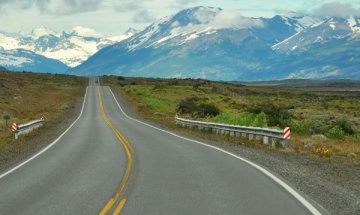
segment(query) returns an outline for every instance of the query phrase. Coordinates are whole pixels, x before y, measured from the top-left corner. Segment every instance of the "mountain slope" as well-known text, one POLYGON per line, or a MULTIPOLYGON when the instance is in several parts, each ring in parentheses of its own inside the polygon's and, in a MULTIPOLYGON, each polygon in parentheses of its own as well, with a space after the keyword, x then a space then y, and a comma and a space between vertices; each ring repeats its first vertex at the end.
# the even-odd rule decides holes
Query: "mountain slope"
POLYGON ((8 70, 13 71, 29 71, 40 72, 59 73, 63 73, 69 69, 66 65, 61 62, 57 60, 47 58, 30 51, 20 49, 14 50, 0 50, 0 65, 5 66, 8 70))
POLYGON ((229 80, 234 80, 247 77, 249 73, 257 73, 262 76, 264 67, 272 60, 271 53, 271 46, 275 43, 287 38, 305 27, 303 22, 298 21, 305 17, 290 18, 279 16, 270 19, 258 18, 247 18, 233 12, 225 11, 218 8, 197 7, 184 10, 172 16, 164 18, 154 23, 141 32, 126 40, 101 50, 81 65, 68 71, 72 74, 114 74, 134 76, 159 77, 188 77, 229 80))
POLYGON ((99 51, 78 67, 69 70, 70 74, 93 75, 113 74, 128 76, 160 77, 199 78, 218 80, 260 80, 309 77, 314 78, 360 78, 359 74, 355 68, 359 66, 358 55, 359 39, 356 22, 350 26, 350 21, 333 18, 328 20, 321 18, 295 14, 279 15, 272 18, 252 18, 244 17, 237 13, 216 8, 200 7, 194 7, 180 12, 172 16, 164 18, 154 23, 141 32, 128 39, 107 47, 99 51), (290 42, 293 38, 302 43, 304 48, 301 52, 281 51, 278 45, 290 42), (317 38, 320 34, 327 38, 326 42, 320 43, 314 42, 313 38, 317 38), (338 23, 333 30, 332 23, 335 19, 338 23))
POLYGON ((50 58, 59 60, 71 67, 79 65, 89 57, 103 47, 107 46, 131 37, 137 30, 132 29, 128 30, 125 34, 111 37, 107 37, 95 31, 95 30, 78 26, 74 28, 69 32, 65 32, 59 33, 45 27, 41 26, 34 29, 29 35, 19 34, 17 35, 4 33, 0 33, 0 47, 6 50, 23 49, 28 50, 47 57, 50 58))
POLYGON ((7 69, 1 66, 0 67, 0 71, 7 71, 7 69))
POLYGON ((303 51, 307 49, 312 45, 316 43, 324 44, 325 43, 350 36, 355 37, 360 33, 360 18, 356 18, 352 17, 346 19, 338 17, 332 17, 323 22, 305 29, 302 31, 275 45, 273 47, 275 50, 283 52, 299 51, 303 51))

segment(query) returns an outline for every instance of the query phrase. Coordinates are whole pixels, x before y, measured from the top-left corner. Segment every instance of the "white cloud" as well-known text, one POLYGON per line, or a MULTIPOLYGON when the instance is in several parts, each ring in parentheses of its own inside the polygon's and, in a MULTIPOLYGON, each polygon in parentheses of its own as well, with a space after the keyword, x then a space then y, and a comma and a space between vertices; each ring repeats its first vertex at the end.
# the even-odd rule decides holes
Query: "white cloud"
POLYGON ((0 8, 3 9, 7 7, 18 9, 29 9, 35 7, 42 13, 46 14, 57 15, 64 15, 92 11, 96 11, 103 0, 0 0, 0 8))
POLYGON ((336 16, 341 17, 356 16, 360 16, 360 8, 356 8, 356 7, 349 3, 333 2, 329 3, 326 3, 315 9, 313 12, 315 15, 326 16, 336 16))
POLYGON ((136 23, 148 23, 152 22, 156 20, 156 17, 151 14, 146 10, 145 9, 137 11, 133 18, 133 21, 136 23))
POLYGON ((235 11, 227 10, 223 10, 217 14, 214 19, 212 23, 212 25, 221 27, 226 28, 231 28, 235 27, 240 28, 245 28, 253 26, 260 27, 264 26, 262 22, 258 20, 256 20, 242 16, 241 12, 235 11))

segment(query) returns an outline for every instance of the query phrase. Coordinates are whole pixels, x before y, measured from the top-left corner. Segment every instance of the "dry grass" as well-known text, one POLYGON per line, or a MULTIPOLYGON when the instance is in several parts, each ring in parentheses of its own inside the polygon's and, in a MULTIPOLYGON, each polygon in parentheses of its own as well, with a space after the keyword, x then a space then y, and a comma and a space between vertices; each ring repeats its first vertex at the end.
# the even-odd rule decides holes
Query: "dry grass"
POLYGON ((46 119, 46 128, 54 124, 63 117, 67 110, 73 106, 76 98, 81 93, 82 87, 83 79, 78 77, 61 75, 59 75, 24 73, 0 72, 0 111, 1 115, 0 138, 0 149, 6 148, 6 146, 17 143, 26 139, 27 138, 22 136, 18 141, 14 141, 13 134, 10 129, 10 124, 6 127, 5 122, 3 119, 3 114, 8 113, 11 117, 9 124, 14 121, 20 124, 43 117, 46 119))
MULTIPOLYGON (((360 160, 360 94, 355 92, 321 91, 311 91, 304 89, 266 87, 250 87, 203 80, 152 79, 112 77, 104 77, 105 84, 111 86, 116 90, 126 94, 132 104, 144 117, 174 128, 174 116, 177 112, 179 102, 187 98, 196 97, 200 98, 205 102, 217 106, 222 112, 231 116, 240 116, 243 112, 264 108, 269 104, 279 109, 280 113, 289 113, 288 118, 272 122, 272 127, 284 128, 287 124, 293 126, 292 132, 291 149, 295 152, 302 154, 313 154, 325 157, 350 157, 360 160), (336 139, 324 138, 324 135, 328 135, 328 131, 344 118, 355 133, 351 134, 345 133, 343 137, 336 139), (323 137, 312 136, 320 133, 323 137)), ((237 142, 246 143, 246 140, 231 140, 237 142)), ((200 120, 213 120, 216 118, 205 118, 200 120)), ((270 119, 267 124, 271 124, 270 119)))

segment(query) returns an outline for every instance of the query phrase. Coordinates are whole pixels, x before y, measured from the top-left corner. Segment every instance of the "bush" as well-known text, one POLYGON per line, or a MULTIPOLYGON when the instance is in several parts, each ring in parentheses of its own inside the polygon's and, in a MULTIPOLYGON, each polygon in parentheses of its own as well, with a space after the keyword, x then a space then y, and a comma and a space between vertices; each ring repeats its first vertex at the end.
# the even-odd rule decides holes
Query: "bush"
POLYGON ((125 80, 125 77, 121 76, 118 76, 117 79, 120 80, 125 80))
POLYGON ((287 126, 292 117, 292 116, 288 111, 287 109, 276 106, 269 102, 264 104, 258 105, 254 105, 248 108, 247 107, 247 112, 258 114, 262 112, 264 112, 268 117, 267 122, 269 126, 274 126, 283 127, 287 126))
POLYGON ((161 90, 165 88, 165 86, 164 85, 160 83, 156 83, 153 87, 153 90, 158 90, 156 89, 161 90))
POLYGON ((198 114, 199 117, 212 117, 216 116, 220 114, 220 110, 214 105, 210 104, 202 104, 200 105, 199 105, 197 114, 198 114))
POLYGON ((191 113, 195 112, 197 108, 195 102, 196 101, 200 99, 196 97, 191 97, 193 98, 188 98, 184 100, 181 100, 178 105, 177 110, 178 112, 183 113, 191 113))
POLYGON ((342 139, 344 137, 345 133, 341 128, 342 127, 336 126, 332 127, 327 133, 327 135, 329 138, 336 139, 342 139))
POLYGON ((335 123, 335 125, 341 128, 344 132, 345 133, 351 135, 355 134, 355 132, 351 125, 348 121, 349 120, 343 119, 340 120, 335 123))
POLYGON ((255 117, 255 115, 254 114, 245 112, 245 113, 238 114, 236 113, 222 113, 212 119, 213 122, 230 124, 246 126, 250 126, 253 124, 255 117))
POLYGON ((181 113, 189 113, 193 115, 194 116, 201 117, 205 117, 209 116, 212 117, 217 116, 220 112, 220 111, 216 106, 211 104, 203 103, 197 104, 201 101, 207 99, 203 99, 196 97, 191 97, 180 101, 177 108, 177 111, 181 113))
POLYGON ((256 116, 252 124, 252 126, 259 127, 267 127, 267 118, 265 113, 263 112, 262 112, 257 115, 256 116))
POLYGON ((289 125, 294 132, 300 134, 310 134, 312 129, 311 130, 311 125, 310 121, 306 120, 300 121, 293 119, 291 119, 289 123, 289 125))
POLYGON ((172 80, 168 82, 168 85, 171 86, 179 85, 179 81, 177 80, 172 80))

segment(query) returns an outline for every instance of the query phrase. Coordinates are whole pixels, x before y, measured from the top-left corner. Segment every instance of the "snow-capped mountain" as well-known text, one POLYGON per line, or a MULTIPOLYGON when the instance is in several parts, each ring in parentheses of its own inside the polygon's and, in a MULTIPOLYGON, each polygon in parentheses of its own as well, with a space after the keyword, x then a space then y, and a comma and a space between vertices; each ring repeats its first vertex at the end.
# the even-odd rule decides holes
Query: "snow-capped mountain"
POLYGON ((33 71, 40 72, 59 73, 63 73, 69 69, 66 65, 61 62, 57 60, 47 58, 30 51, 20 49, 12 50, 6 50, 0 49, 0 64, 6 68, 11 71, 33 71))
MULTIPOLYGON (((82 64, 70 70, 69 73, 74 74, 92 75, 113 74, 126 76, 200 78, 220 80, 253 80, 276 79, 295 77, 328 78, 355 78, 360 76, 359 71, 354 69, 360 64, 357 52, 358 43, 353 47, 349 44, 340 49, 332 44, 315 48, 319 52, 311 50, 294 55, 274 50, 274 45, 279 44, 318 26, 329 21, 323 17, 315 17, 293 13, 280 15, 269 18, 252 18, 243 16, 237 12, 208 7, 196 7, 181 11, 173 16, 166 17, 152 24, 132 37, 110 46, 104 48, 95 54, 82 64), (343 60, 347 52, 352 57, 343 60), (326 53, 334 53, 330 58, 326 53), (339 52, 334 52, 335 48, 339 52)), ((338 40, 339 45, 345 41, 338 40)), ((354 24, 352 28, 358 28, 354 24)))
POLYGON ((272 44, 275 42, 280 41, 318 22, 318 18, 296 14, 292 14, 288 16, 276 16, 270 19, 260 18, 250 18, 242 16, 240 13, 232 11, 225 11, 219 8, 205 7, 197 7, 182 11, 172 16, 166 17, 154 23, 141 32, 137 34, 130 40, 125 42, 128 50, 133 50, 152 47, 155 48, 164 45, 169 45, 178 46, 200 37, 212 35, 224 30, 241 31, 246 32, 262 39, 263 40, 272 44))
POLYGON ((23 33, 15 35, 14 34, 0 33, 0 47, 6 50, 25 49, 46 57, 59 60, 71 67, 79 65, 89 57, 103 47, 107 46, 131 37, 137 31, 133 29, 128 30, 125 34, 117 36, 107 37, 95 31, 95 30, 78 26, 74 28, 69 32, 65 32, 59 33, 43 26, 41 26, 34 29, 31 33, 27 35, 23 33))
POLYGON ((331 17, 326 20, 313 25, 305 29, 273 46, 273 49, 283 52, 299 51, 303 51, 309 49, 309 47, 317 43, 323 44, 334 40, 338 40, 344 38, 355 39, 359 38, 360 32, 360 18, 355 17, 345 18, 335 17, 331 17))
POLYGON ((8 70, 4 67, 0 66, 0 71, 6 71, 8 70))

